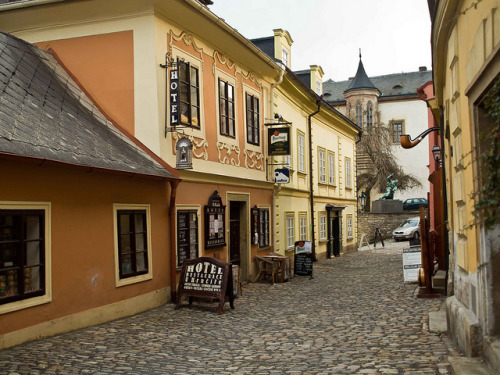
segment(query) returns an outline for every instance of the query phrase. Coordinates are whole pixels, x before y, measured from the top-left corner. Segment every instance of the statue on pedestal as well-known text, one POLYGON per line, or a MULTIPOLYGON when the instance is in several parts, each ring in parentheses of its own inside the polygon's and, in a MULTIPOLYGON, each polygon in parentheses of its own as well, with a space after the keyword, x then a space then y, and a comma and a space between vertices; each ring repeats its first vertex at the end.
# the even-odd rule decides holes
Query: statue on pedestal
POLYGON ((397 186, 398 180, 396 179, 391 179, 394 175, 394 173, 387 177, 387 184, 386 191, 384 194, 380 199, 388 200, 392 200, 394 196, 394 191, 398 190, 396 184, 397 186))

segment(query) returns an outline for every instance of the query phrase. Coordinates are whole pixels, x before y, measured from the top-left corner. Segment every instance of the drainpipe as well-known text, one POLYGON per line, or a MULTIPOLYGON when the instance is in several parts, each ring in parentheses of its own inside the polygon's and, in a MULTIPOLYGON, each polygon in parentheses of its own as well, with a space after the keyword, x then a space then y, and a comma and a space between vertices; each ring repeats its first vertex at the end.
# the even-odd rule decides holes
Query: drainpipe
MULTIPOLYGON (((280 192, 281 186, 279 183, 277 189, 273 189, 272 206, 273 211, 274 215, 273 222, 272 227, 273 225, 273 251, 277 251, 277 243, 278 239, 276 233, 278 233, 277 222, 276 208, 277 202, 277 197, 280 192)), ((279 78, 276 83, 271 84, 270 95, 270 113, 269 118, 273 118, 274 106, 274 89, 282 83, 284 76, 286 70, 284 64, 280 64, 281 70, 279 78)), ((269 174, 268 170, 266 170, 266 179, 268 178, 269 174)), ((271 163, 274 163, 273 158, 271 158, 271 163)))
POLYGON ((318 109, 314 112, 308 116, 309 150, 309 172, 310 194, 310 206, 311 214, 312 236, 312 247, 313 261, 317 261, 316 253, 315 248, 315 230, 314 221, 315 217, 314 212, 314 200, 313 177, 313 172, 312 149, 312 122, 311 120, 313 116, 320 112, 321 104, 322 99, 317 101, 318 109))
POLYGON ((177 187, 180 182, 179 180, 170 181, 171 188, 170 201, 169 211, 170 231, 170 271, 171 301, 175 303, 177 298, 176 288, 177 284, 176 272, 176 235, 175 231, 176 195, 177 187))

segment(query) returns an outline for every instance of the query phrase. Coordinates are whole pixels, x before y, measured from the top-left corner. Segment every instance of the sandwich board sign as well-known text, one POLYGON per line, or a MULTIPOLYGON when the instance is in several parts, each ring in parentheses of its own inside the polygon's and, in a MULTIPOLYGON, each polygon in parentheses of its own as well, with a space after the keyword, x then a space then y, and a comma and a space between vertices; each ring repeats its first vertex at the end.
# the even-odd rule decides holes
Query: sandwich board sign
POLYGON ((290 181, 289 173, 290 175, 289 169, 285 168, 281 168, 283 169, 276 169, 275 172, 275 183, 289 183, 290 181))
POLYGON ((421 246, 409 246, 411 247, 403 250, 403 264, 404 282, 418 282, 418 270, 421 266, 421 246))

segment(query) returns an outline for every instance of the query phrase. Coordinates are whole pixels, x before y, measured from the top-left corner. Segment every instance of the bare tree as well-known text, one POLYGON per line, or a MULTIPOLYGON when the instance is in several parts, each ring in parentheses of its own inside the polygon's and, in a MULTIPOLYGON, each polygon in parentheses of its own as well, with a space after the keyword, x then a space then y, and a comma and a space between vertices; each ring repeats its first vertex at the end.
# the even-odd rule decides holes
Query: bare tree
POLYGON ((410 174, 405 173, 398 163, 393 153, 392 147, 390 130, 384 125, 365 127, 362 135, 361 140, 358 144, 357 149, 358 170, 357 175, 357 183, 358 197, 361 191, 364 191, 368 198, 365 208, 365 210, 369 210, 370 204, 369 198, 372 191, 383 192, 386 186, 387 176, 394 174, 393 178, 398 179, 397 190, 406 190, 416 187, 423 186, 417 178, 410 174))

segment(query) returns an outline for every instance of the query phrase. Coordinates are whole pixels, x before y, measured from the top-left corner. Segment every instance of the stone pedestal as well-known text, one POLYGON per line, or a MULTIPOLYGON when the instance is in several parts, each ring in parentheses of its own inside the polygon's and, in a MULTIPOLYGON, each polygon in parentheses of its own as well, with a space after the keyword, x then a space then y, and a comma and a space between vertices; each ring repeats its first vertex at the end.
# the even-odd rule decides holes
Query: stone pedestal
POLYGON ((402 212, 403 210, 403 202, 400 200, 377 200, 372 202, 372 212, 375 213, 383 213, 402 212))

